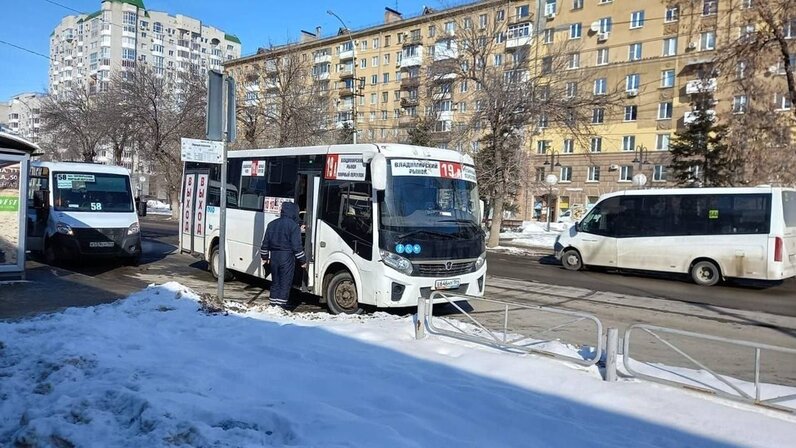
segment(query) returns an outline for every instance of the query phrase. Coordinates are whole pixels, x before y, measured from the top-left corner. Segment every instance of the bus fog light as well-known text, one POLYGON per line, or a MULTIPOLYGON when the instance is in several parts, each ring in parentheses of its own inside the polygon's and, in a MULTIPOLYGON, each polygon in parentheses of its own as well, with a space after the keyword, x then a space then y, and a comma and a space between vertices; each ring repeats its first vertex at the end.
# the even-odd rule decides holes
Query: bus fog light
POLYGON ((411 262, 407 259, 398 255, 389 252, 384 250, 380 250, 380 255, 382 259, 386 265, 403 273, 407 275, 411 275, 412 271, 412 266, 411 262))

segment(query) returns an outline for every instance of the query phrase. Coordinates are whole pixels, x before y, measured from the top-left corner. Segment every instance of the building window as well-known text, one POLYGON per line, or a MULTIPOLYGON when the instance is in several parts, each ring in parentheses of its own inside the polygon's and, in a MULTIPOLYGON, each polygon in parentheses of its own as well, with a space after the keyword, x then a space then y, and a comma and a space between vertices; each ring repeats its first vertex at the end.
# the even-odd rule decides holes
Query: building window
POLYGON ((594 108, 593 111, 592 120, 592 124, 602 124, 604 123, 605 115, 605 109, 603 108, 594 108))
POLYGON ((537 151, 536 153, 540 155, 546 154, 548 149, 550 145, 550 141, 548 140, 538 140, 537 143, 537 151))
POLYGON ((551 74, 553 71, 553 58, 550 56, 545 56, 542 60, 542 74, 551 74))
POLYGON ((643 27, 644 25, 645 14, 643 10, 639 11, 635 11, 631 13, 630 29, 635 29, 643 27))
POLYGON ((601 48, 597 50, 597 65, 604 65, 609 63, 609 49, 607 48, 601 48))
POLYGON ((789 18, 785 24, 783 30, 783 34, 785 39, 792 39, 796 38, 796 18, 789 18))
POLYGON ((630 61, 636 61, 641 59, 642 57, 642 44, 640 43, 634 43, 629 45, 629 55, 628 57, 630 61))
POLYGON ((505 20, 505 10, 501 9, 497 11, 496 10, 495 20, 499 22, 505 20))
POLYGON ((668 23, 675 22, 679 20, 679 7, 677 6, 670 6, 672 7, 667 7, 665 11, 664 23, 668 23))
POLYGON ((388 73, 383 73, 383 83, 389 83, 390 81, 390 73, 386 72, 388 73))
POLYGON ((600 167, 598 166, 590 166, 588 167, 587 176, 587 181, 590 182, 598 182, 600 179, 600 167))
POLYGON ((378 75, 375 75, 375 74, 371 76, 371 85, 375 85, 378 84, 378 75))
POLYGON ((370 104, 376 104, 377 102, 377 94, 375 93, 371 93, 370 96, 370 104))
POLYGON ((633 135, 627 135, 623 137, 622 150, 625 151, 634 151, 635 147, 635 136, 633 135))
POLYGON ((636 73, 637 74, 630 74, 626 76, 626 91, 633 91, 637 92, 640 87, 640 75, 636 73))
POLYGON ((717 14, 718 8, 718 0, 703 0, 702 16, 704 16, 717 14))
POLYGON ((584 5, 584 0, 573 0, 573 4, 572 9, 574 10, 578 10, 583 9, 584 5))
POLYGON ((566 83, 565 92, 566 98, 574 98, 577 94, 577 83, 578 82, 570 81, 566 83))
POLYGON ((546 129, 549 125, 549 119, 546 113, 542 113, 539 118, 538 123, 538 128, 541 129, 546 129))
POLYGON ((599 26, 599 32, 602 33, 610 33, 612 29, 612 21, 611 17, 603 17, 605 18, 601 18, 598 20, 599 26))
MULTIPOLYGON (((360 60, 360 68, 367 68, 367 58, 363 58, 361 59, 360 60)), ((373 58, 377 61, 379 59, 375 58, 373 58)))
POLYGON ((495 66, 499 66, 502 65, 503 57, 503 55, 498 53, 493 55, 494 64, 495 66))
POLYGON ((637 106, 635 105, 628 105, 624 107, 624 121, 636 121, 637 119, 637 106))
POLYGON ((563 182, 571 182, 572 180, 572 167, 568 166, 562 166, 560 170, 560 181, 563 182))
POLYGON ((570 24, 569 31, 569 38, 572 39, 578 39, 582 37, 582 24, 580 23, 572 23, 574 24, 570 24))
POLYGON ((663 134, 656 134, 656 150, 665 151, 669 151, 670 133, 663 134))
POLYGON ((570 154, 574 153, 574 140, 572 139, 564 139, 563 153, 570 154))
POLYGON ((513 39, 529 37, 530 35, 530 23, 525 23, 508 26, 508 38, 513 39))
POLYGON ((554 41, 554 29, 544 29, 543 32, 543 42, 546 44, 552 44, 554 41))
POLYGON ((450 35, 455 33, 456 27, 456 23, 452 21, 451 21, 444 23, 444 28, 446 33, 450 35))
POLYGON ((667 38, 663 40, 663 51, 662 56, 672 56, 677 54, 677 38, 667 38))
POLYGON ((487 14, 483 14, 479 15, 479 27, 482 29, 486 28, 488 25, 488 18, 487 14))
POLYGON ((568 69, 575 69, 579 68, 580 54, 578 53, 571 53, 569 56, 568 65, 568 69))
POLYGON ((389 100, 389 92, 382 92, 382 103, 387 103, 389 100))
POLYGON ((733 97, 732 112, 736 114, 742 114, 746 112, 747 108, 747 95, 737 95, 733 97))
POLYGON ((599 78, 594 81, 594 85, 593 94, 596 95, 605 95, 607 91, 607 79, 605 78, 599 78))
POLYGON ((790 110, 792 107, 792 103, 790 99, 787 94, 776 93, 775 96, 774 105, 774 109, 779 110, 790 110))
POLYGON ((702 32, 700 38, 700 48, 702 51, 715 50, 716 39, 715 32, 713 31, 702 32))
POLYGON ((594 153, 598 153, 602 152, 602 137, 592 137, 590 140, 590 152, 594 153))
POLYGON ((621 182, 628 182, 632 181, 633 173, 633 169, 632 165, 624 165, 620 167, 619 180, 621 182))
POLYGON ((515 17, 518 18, 524 18, 529 17, 530 11, 529 5, 523 5, 515 7, 515 17))
POLYGON ((658 120, 668 119, 672 118, 673 107, 672 102, 663 102, 659 103, 658 112, 658 120))
POLYGON ((667 171, 665 166, 663 165, 655 165, 653 171, 653 181, 666 181, 667 179, 667 171))
POLYGON ((669 70, 665 70, 661 71, 661 88, 670 88, 674 86, 675 76, 675 70, 671 69, 669 70))

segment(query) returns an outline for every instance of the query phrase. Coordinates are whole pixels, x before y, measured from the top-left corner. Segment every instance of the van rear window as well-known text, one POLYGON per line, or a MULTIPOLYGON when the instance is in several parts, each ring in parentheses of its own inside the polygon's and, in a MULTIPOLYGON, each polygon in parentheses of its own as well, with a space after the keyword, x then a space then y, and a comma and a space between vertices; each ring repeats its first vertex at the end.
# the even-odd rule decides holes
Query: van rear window
POLYGON ((792 191, 782 191, 783 213, 786 227, 796 227, 796 192, 792 191))

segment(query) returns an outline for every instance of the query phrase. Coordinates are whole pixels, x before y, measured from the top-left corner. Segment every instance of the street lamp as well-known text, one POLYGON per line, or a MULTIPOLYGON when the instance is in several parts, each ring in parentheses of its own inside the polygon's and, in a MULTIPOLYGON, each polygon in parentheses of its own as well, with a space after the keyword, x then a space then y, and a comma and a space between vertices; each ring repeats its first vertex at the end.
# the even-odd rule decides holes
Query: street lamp
POLYGON ((327 14, 335 17, 341 24, 349 36, 349 40, 352 48, 353 62, 352 73, 353 77, 352 84, 353 99, 352 104, 352 120, 353 144, 357 144, 357 113, 356 109, 357 101, 357 85, 359 81, 356 75, 357 62, 356 53, 356 48, 350 30, 342 19, 335 13, 331 10, 327 10, 327 14))
POLYGON ((550 231, 551 215, 552 190, 556 183, 557 185, 558 180, 557 176, 553 174, 548 174, 545 179, 545 183, 548 187, 547 213, 547 222, 546 231, 548 232, 550 231))
POLYGON ((644 165, 649 165, 650 163, 648 159, 649 153, 648 149, 643 145, 638 145, 634 151, 634 158, 631 163, 638 163, 638 173, 633 176, 632 181, 633 185, 638 188, 642 187, 646 184, 647 180, 647 176, 643 174, 643 169, 644 165))

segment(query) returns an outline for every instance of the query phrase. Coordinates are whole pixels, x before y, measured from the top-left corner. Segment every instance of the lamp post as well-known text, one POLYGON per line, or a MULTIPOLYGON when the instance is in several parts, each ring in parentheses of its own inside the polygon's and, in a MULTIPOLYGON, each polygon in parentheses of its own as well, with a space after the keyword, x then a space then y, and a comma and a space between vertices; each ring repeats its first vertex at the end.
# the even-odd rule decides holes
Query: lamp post
POLYGON ((356 48, 350 30, 339 16, 331 10, 327 10, 327 14, 328 14, 336 18, 341 24, 348 34, 352 50, 353 60, 352 73, 353 77, 352 84, 353 99, 352 104, 352 120, 353 144, 357 144, 357 113, 356 109, 357 97, 357 85, 359 81, 356 75, 357 62, 356 55, 356 48))
POLYGON ((634 151, 634 158, 631 163, 638 163, 638 172, 633 176, 632 181, 633 185, 638 188, 642 188, 647 182, 647 177, 643 173, 643 169, 644 165, 649 165, 650 163, 648 159, 649 153, 648 149, 643 145, 638 145, 634 151))
POLYGON ((545 179, 545 183, 548 187, 547 212, 547 220, 546 231, 548 232, 550 231, 551 217, 551 213, 552 191, 553 187, 557 184, 558 180, 557 176, 553 174, 548 174, 545 179))

